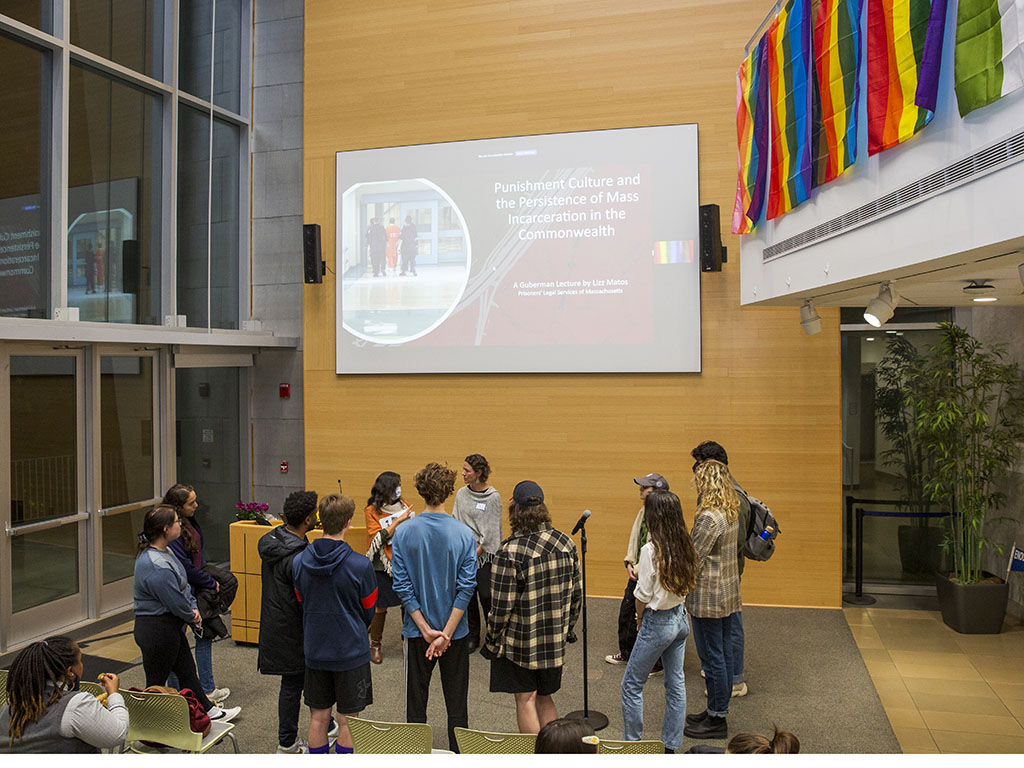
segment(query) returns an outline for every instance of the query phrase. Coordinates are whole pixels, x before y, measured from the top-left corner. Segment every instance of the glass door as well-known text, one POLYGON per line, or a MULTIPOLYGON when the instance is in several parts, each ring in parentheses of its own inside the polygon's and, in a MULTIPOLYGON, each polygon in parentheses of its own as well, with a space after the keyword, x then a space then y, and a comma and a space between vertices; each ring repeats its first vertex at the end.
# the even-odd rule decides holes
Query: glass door
POLYGON ((0 382, 0 411, 7 416, 9 440, 7 461, 0 461, 0 473, 7 473, 6 483, 0 476, 0 493, 8 496, 0 500, 0 515, 4 528, 0 595, 6 647, 76 623, 87 616, 88 568, 88 496, 86 492, 84 406, 85 354, 80 350, 12 348, 4 345, 0 358, 8 375, 0 382))

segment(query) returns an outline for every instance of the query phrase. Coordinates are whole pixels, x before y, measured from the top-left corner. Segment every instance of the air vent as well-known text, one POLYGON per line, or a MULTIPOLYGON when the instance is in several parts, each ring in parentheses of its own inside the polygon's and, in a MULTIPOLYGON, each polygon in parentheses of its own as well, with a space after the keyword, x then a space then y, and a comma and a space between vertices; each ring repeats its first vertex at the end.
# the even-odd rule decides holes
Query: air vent
POLYGON ((765 248, 761 257, 766 262, 851 230, 898 211, 909 207, 950 189, 957 187, 1024 159, 1024 129, 949 165, 855 209, 765 248))

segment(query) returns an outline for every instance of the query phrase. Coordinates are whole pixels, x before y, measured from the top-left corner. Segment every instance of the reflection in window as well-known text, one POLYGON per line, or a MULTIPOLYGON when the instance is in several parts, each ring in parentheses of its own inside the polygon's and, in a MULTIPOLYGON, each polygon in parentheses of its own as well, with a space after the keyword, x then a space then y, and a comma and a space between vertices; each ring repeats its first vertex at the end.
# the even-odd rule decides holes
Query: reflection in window
POLYGON ((81 320, 155 324, 160 323, 160 289, 162 112, 159 98, 75 64, 70 71, 68 230, 68 305, 79 308, 81 320))
POLYGON ((53 14, 53 7, 52 0, 0 0, 0 13, 11 17, 23 23, 45 32, 52 32, 53 14))
POLYGON ((77 483, 77 420, 76 359, 69 356, 36 357, 32 356, 12 356, 10 366, 11 504, 12 524, 17 526, 78 513, 77 483))
MULTIPOLYGON (((211 30, 214 7, 212 0, 181 0, 179 11, 179 89, 205 100, 210 101, 211 30)), ((241 80, 241 35, 243 24, 241 0, 216 0, 216 35, 214 55, 213 92, 212 102, 234 112, 240 110, 241 80)))
POLYGON ((236 330, 239 326, 239 151, 240 132, 239 127, 214 119, 212 182, 213 188, 211 271, 211 327, 236 330))
MULTIPOLYGON (((49 315, 49 224, 50 62, 50 54, 20 43, 0 34, 0 92, 3 96, 3 107, 0 111, 0 134, 3 138, 3 171, 0 175, 0 316, 41 318, 49 315)), ((6 2, 1 7, 8 11, 6 2)))
POLYGON ((138 540, 138 533, 142 531, 145 515, 152 507, 147 507, 102 518, 103 564, 103 585, 133 576, 138 540))
POLYGON ((208 212, 209 172, 209 116, 199 111, 181 104, 179 112, 178 154, 177 255, 177 313, 186 315, 189 327, 207 327, 208 212))
POLYGON ((79 524, 69 524, 53 528, 13 537, 11 541, 12 609, 14 613, 75 594, 79 591, 78 540, 79 524))
POLYGON ((156 492, 154 486, 153 429, 153 381, 151 356, 101 357, 101 505, 105 508, 153 498, 156 492))
POLYGON ((158 80, 163 78, 164 0, 70 0, 70 39, 73 44, 158 80))

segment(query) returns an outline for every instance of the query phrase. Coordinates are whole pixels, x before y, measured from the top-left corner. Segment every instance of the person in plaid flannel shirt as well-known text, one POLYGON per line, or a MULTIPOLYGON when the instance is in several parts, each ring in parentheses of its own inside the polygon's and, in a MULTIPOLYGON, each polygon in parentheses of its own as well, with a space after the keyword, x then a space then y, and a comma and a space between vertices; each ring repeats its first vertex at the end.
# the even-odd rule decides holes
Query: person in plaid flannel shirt
POLYGON ((509 509, 509 519, 513 535, 503 541, 492 563, 491 608, 487 618, 487 635, 481 655, 491 660, 490 691, 512 693, 515 698, 519 732, 538 733, 542 727, 558 717, 552 695, 560 688, 566 643, 575 641, 573 630, 580 614, 583 599, 579 558, 575 544, 569 536, 553 528, 540 486, 532 481, 523 481, 515 486, 509 509))

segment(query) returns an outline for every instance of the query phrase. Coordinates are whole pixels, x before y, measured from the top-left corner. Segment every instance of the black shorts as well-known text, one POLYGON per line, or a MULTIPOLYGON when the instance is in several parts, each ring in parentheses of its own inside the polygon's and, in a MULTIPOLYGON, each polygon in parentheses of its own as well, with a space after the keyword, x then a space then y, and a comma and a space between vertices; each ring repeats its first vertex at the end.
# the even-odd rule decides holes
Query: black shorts
POLYGON ((536 692, 540 695, 551 695, 561 689, 562 667, 547 669, 531 670, 518 665, 505 658, 501 657, 491 661, 490 681, 489 692, 516 693, 536 692))
POLYGON ((304 686, 306 705, 313 709, 329 709, 335 706, 340 714, 357 714, 373 703, 370 663, 367 663, 359 667, 344 671, 318 670, 306 667, 304 686))

